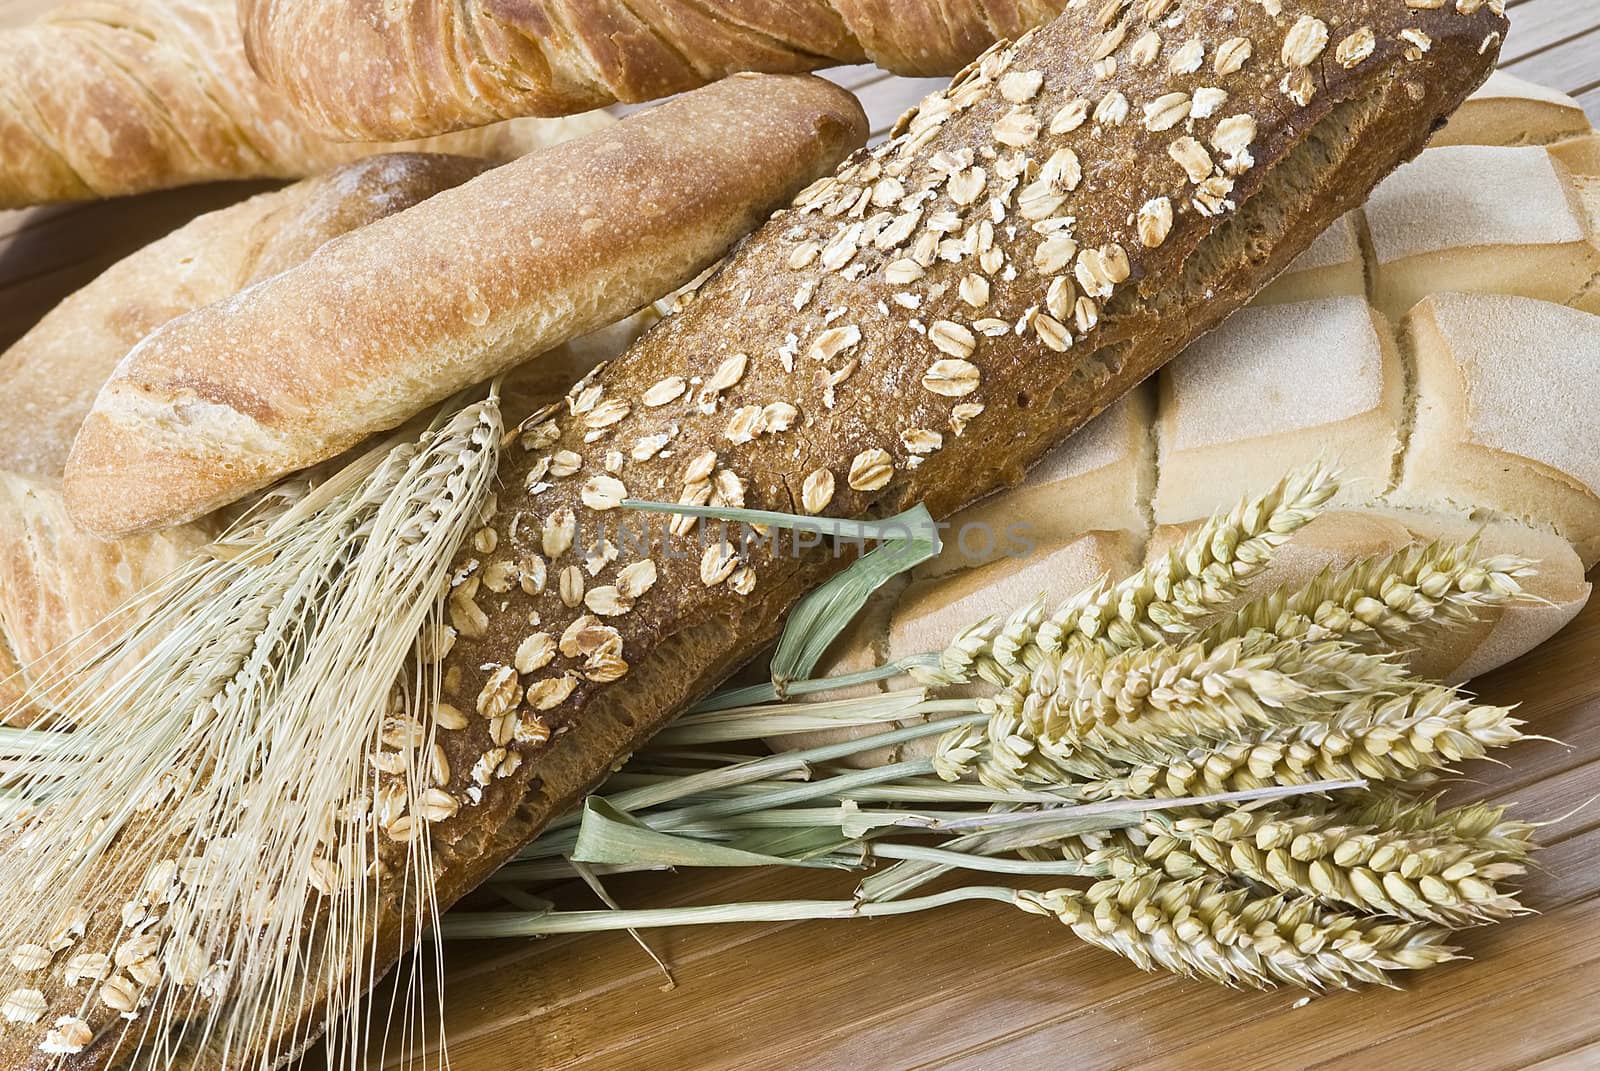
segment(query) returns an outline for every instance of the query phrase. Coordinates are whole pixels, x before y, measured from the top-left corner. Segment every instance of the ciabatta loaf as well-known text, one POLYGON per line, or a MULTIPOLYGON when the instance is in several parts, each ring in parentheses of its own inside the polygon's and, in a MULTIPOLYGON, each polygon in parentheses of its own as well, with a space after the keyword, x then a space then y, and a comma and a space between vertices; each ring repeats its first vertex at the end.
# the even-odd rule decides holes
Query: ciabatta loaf
POLYGON ((60 479, 75 435, 118 362, 147 334, 178 316, 229 297, 248 286, 300 263, 326 241, 398 211, 479 174, 490 165, 484 160, 436 154, 387 154, 374 156, 200 217, 114 265, 56 307, 0 357, 0 395, 8 402, 0 417, 0 468, 54 482, 60 479))
MULTIPOLYGON (((456 559, 448 632, 438 645, 447 709, 424 714, 441 747, 427 813, 385 815, 381 827, 386 860, 367 903, 376 965, 391 963, 405 942, 407 889, 394 875, 425 823, 439 902, 448 905, 476 885, 675 713, 773 637, 793 602, 838 566, 827 551, 727 542, 713 525, 679 525, 675 550, 614 539, 625 496, 876 517, 920 501, 944 515, 1016 479, 1051 447, 1244 302, 1411 152, 1488 71, 1505 21, 1487 7, 1414 9, 1394 0, 1272 5, 1146 0, 1095 14, 1075 8, 1015 45, 998 49, 904 119, 888 142, 814 185, 743 244, 687 304, 576 389, 502 461, 496 505, 456 559)), ((54 970, 41 982, 42 1024, 7 1033, 0 1054, 26 1058, 79 995, 54 970)), ((79 1035, 95 1038, 76 1056, 86 1064, 116 1056, 115 1011, 94 1009, 79 1035)), ((322 1012, 313 996, 281 1014, 261 1038, 306 1037, 322 1012)), ((90 954, 108 947, 119 920, 99 910, 78 945, 90 954)))
POLYGON ((0 29, 0 208, 111 196, 195 183, 237 178, 298 178, 377 151, 404 150, 445 152, 507 160, 593 128, 601 121, 591 115, 560 121, 523 120, 415 144, 355 144, 318 135, 275 90, 255 76, 246 60, 233 0, 77 0, 58 4, 32 23, 0 29))
POLYGON ((694 277, 773 208, 866 139, 865 118, 853 96, 819 78, 747 75, 729 79, 566 144, 515 161, 325 246, 303 263, 232 298, 171 321, 142 341, 120 365, 79 432, 64 485, 72 515, 89 529, 110 537, 201 516, 285 474, 322 461, 471 384, 620 318, 694 277))

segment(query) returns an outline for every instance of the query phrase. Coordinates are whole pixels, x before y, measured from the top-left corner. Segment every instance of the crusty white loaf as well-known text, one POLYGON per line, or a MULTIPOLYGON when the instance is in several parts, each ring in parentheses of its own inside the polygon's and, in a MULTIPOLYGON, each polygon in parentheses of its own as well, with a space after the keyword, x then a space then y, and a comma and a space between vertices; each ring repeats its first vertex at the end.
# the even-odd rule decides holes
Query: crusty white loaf
POLYGON ((1595 444, 1595 414, 1600 411, 1600 315, 1517 296, 1444 293, 1430 296, 1410 312, 1404 326, 1415 359, 1416 391, 1415 421, 1394 501, 1407 506, 1446 501, 1474 510, 1549 525, 1573 544, 1587 567, 1600 559, 1600 453, 1595 444))
MULTIPOLYGON (((1600 404, 1600 316, 1523 296, 1440 293, 1391 322, 1369 302, 1368 207, 1338 221, 1251 304, 1055 452, 1021 484, 952 518, 941 557, 918 568, 910 585, 889 591, 830 656, 829 672, 861 669, 939 647, 963 624, 1039 595, 1060 600, 1104 573, 1118 578, 1175 543, 1210 513, 1274 482, 1287 468, 1322 460, 1342 467, 1346 482, 1332 510, 1295 535, 1250 590, 1302 583, 1318 572, 1434 539, 1480 538, 1485 553, 1512 553, 1537 561, 1539 573, 1525 582, 1532 599, 1504 608, 1479 625, 1451 630, 1413 656, 1420 671, 1461 680, 1495 668, 1550 637, 1577 613, 1590 593, 1584 570, 1600 556, 1600 476, 1591 434, 1600 404), (1026 530, 989 553, 974 553, 988 531, 1020 525, 1026 530)), ((1471 149, 1469 153, 1507 153, 1565 184, 1531 213, 1515 207, 1516 192, 1470 196, 1477 209, 1500 219, 1501 250, 1519 255, 1486 281, 1521 292, 1555 284, 1527 268, 1539 235, 1576 224, 1577 176, 1600 173, 1600 138, 1585 136, 1546 150, 1471 149)), ((1570 99, 1492 80, 1471 115, 1474 129, 1520 143, 1542 142, 1551 128, 1545 108, 1498 107, 1504 93, 1539 99, 1560 115, 1577 109, 1570 99)), ((1410 285, 1427 290, 1427 265, 1455 281, 1467 272, 1450 264, 1462 251, 1443 243, 1410 285)), ((1575 280, 1586 253, 1580 244, 1534 252, 1575 280)), ((1450 156, 1431 148, 1410 168, 1440 176, 1450 156)), ((1432 219, 1449 217, 1458 207, 1444 199, 1426 209, 1432 219)))
POLYGON ((320 462, 470 385, 631 312, 696 275, 770 210, 866 139, 865 116, 849 93, 812 76, 734 76, 541 154, 524 157, 324 247, 305 262, 231 299, 169 322, 131 352, 98 399, 75 444, 64 481, 68 504, 79 523, 108 537, 200 516, 294 470, 320 462))
POLYGON ((1579 157, 1562 158, 1545 147, 1450 146, 1432 149, 1381 183, 1364 209, 1373 255, 1374 303, 1395 322, 1422 297, 1441 290, 1520 294, 1600 312, 1600 294, 1591 287, 1600 270, 1600 186, 1571 166, 1579 157))
POLYGON ((1251 303, 1257 306, 1339 296, 1364 296, 1366 292, 1366 267, 1362 246, 1364 222, 1360 212, 1351 212, 1342 217, 1331 226, 1251 303))
POLYGON ((1448 121, 1429 143, 1433 146, 1470 145, 1509 146, 1552 143, 1589 133, 1591 124, 1581 106, 1572 97, 1497 70, 1448 121))

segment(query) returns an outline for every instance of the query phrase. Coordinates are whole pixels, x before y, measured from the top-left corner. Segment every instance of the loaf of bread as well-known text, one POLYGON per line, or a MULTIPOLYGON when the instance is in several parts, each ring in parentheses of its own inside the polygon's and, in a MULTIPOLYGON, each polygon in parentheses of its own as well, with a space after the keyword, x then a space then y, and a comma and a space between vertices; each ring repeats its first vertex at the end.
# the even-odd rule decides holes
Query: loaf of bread
MULTIPOLYGON (((586 116, 563 121, 520 121, 417 144, 367 145, 331 140, 315 132, 279 94, 253 74, 246 58, 232 0, 68 0, 30 24, 0 29, 0 208, 119 195, 207 181, 244 178, 298 178, 379 150, 437 151, 506 160, 593 128, 599 120, 586 116)), ((322 37, 316 47, 336 56, 322 37)))
POLYGON ((125 602, 184 563, 218 531, 209 520, 121 541, 105 542, 84 534, 69 521, 57 487, 10 473, 0 471, 0 713, 8 725, 27 724, 59 708, 70 683, 70 667, 82 664, 125 631, 131 620, 102 625, 125 602))
MULTIPOLYGON (((1272 483, 1289 467, 1322 461, 1341 467, 1345 484, 1328 512, 1291 538, 1249 591, 1303 584, 1319 572, 1436 539, 1479 539, 1485 554, 1513 553, 1538 563, 1525 585, 1532 598, 1490 613, 1480 625, 1443 632, 1410 656, 1419 672, 1462 681, 1497 667, 1551 637, 1577 613, 1591 593, 1584 571, 1600 559, 1600 476, 1591 434, 1600 400, 1600 315, 1522 295, 1578 278, 1589 252, 1578 244, 1516 258, 1479 280, 1481 235, 1438 249, 1409 286, 1428 295, 1393 321, 1372 306, 1384 291, 1384 270, 1369 271, 1362 238, 1392 183, 1418 188, 1409 171, 1438 180, 1432 203, 1412 202, 1423 219, 1498 218, 1503 248, 1537 251, 1553 225, 1571 225, 1583 196, 1571 170, 1546 162, 1544 149, 1502 147, 1430 149, 1379 187, 1371 203, 1336 222, 1257 299, 1041 462, 1023 483, 952 517, 942 555, 882 591, 818 672, 853 672, 942 647, 961 626, 1042 595, 1059 601, 1105 575, 1118 580, 1164 552, 1211 514, 1272 483), (1469 180, 1515 166, 1561 181, 1561 195, 1529 203, 1527 182, 1462 193, 1469 180), (1471 177, 1449 177, 1451 159, 1465 151, 1476 160, 1471 177), (1465 281, 1508 293, 1447 292, 1465 281)), ((1541 143, 1553 129, 1571 135, 1571 99, 1495 75, 1450 121, 1444 131, 1474 130, 1518 146, 1541 143)), ((1557 145, 1556 156, 1583 163, 1600 143, 1584 123, 1583 137, 1557 145)), ((1383 203, 1379 209, 1401 227, 1398 208, 1383 203)))
POLYGON ((0 357, 0 395, 8 402, 0 417, 0 468, 55 483, 60 480, 70 447, 94 400, 120 360, 147 334, 176 316, 230 297, 247 286, 297 265, 328 240, 406 208, 484 171, 488 161, 437 154, 380 154, 202 216, 116 264, 60 304, 0 357))
POLYGON ((1430 142, 1431 146, 1466 145, 1516 146, 1552 144, 1569 138, 1587 135, 1592 127, 1581 105, 1570 96, 1497 70, 1456 112, 1430 142))
POLYGON ((166 321, 299 263, 325 241, 410 205, 484 171, 487 161, 435 154, 381 154, 203 216, 123 260, 67 299, 0 357, 0 395, 8 403, 0 418, 0 664, 1 705, 13 724, 30 721, 58 705, 46 668, 87 659, 95 645, 116 639, 132 621, 98 628, 89 640, 64 648, 153 580, 162 578, 217 531, 214 520, 176 527, 156 536, 104 542, 69 522, 58 484, 74 435, 114 366, 140 338, 166 321))
POLYGON ((867 59, 899 74, 949 75, 998 38, 1016 36, 1067 6, 1067 0, 797 0, 707 4, 684 0, 631 4, 616 0, 562 0, 533 6, 478 0, 456 4, 411 0, 380 4, 362 0, 241 0, 239 13, 251 59, 259 73, 288 97, 309 121, 332 135, 361 140, 436 134, 517 116, 566 114, 615 102, 659 99, 740 71, 796 72, 867 59))
POLYGON ((173 320, 144 339, 121 363, 78 434, 63 484, 72 515, 89 530, 109 537, 199 517, 293 471, 315 464, 524 359, 616 320, 695 276, 770 210, 865 140, 866 120, 854 98, 829 82, 807 76, 736 76, 542 153, 524 157, 325 246, 301 264, 227 300, 173 320))
MULTIPOLYGON (((372 820, 386 855, 379 874, 394 874, 426 822, 437 897, 446 906, 468 892, 675 713, 770 641, 793 602, 838 567, 829 553, 777 544, 734 546, 709 525, 680 525, 675 553, 653 553, 600 537, 629 516, 618 506, 625 495, 846 516, 884 516, 920 500, 942 516, 1018 478, 1054 444, 1235 310, 1412 152, 1490 69, 1505 22, 1487 7, 1412 9, 1388 0, 1272 5, 1150 0, 1109 11, 1108 21, 1076 8, 1014 45, 997 49, 902 121, 889 141, 812 186, 744 243, 684 307, 578 386, 502 460, 495 508, 458 558, 440 655, 445 704, 423 729, 437 734, 436 809, 372 820)), ((380 879, 365 902, 378 967, 393 962, 406 940, 407 882, 380 879)), ((322 1009, 312 994, 252 1035, 268 1046, 313 1036, 322 1009)), ((114 1059, 135 1033, 105 1029, 116 1013, 95 1007, 86 1014, 84 1063, 114 1059)), ((43 1023, 82 1001, 53 971, 40 984, 43 1023)), ((98 910, 77 945, 90 954, 108 946, 120 921, 98 910)), ((28 1055, 47 1027, 11 1030, 0 1054, 28 1055)), ((311 956, 304 977, 325 985, 324 965, 311 956)))

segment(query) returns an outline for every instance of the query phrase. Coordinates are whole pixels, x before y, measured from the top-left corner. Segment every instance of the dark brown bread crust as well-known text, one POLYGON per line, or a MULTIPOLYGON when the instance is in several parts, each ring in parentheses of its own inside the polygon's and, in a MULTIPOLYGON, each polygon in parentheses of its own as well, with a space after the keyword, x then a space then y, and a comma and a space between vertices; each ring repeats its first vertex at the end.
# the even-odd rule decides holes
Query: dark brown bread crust
POLYGON ((755 546, 736 564, 656 553, 648 591, 629 571, 641 558, 619 538, 616 560, 586 562, 581 541, 567 546, 565 519, 587 538, 632 519, 610 505, 619 495, 843 516, 887 516, 921 500, 939 517, 1018 479, 1040 455, 1243 303, 1396 165, 1408 158, 1490 70, 1505 20, 1489 10, 1413 9, 1401 0, 1309 4, 1274 15, 1260 5, 1148 3, 1116 6, 1103 26, 1089 13, 1069 12, 1016 47, 985 58, 948 96, 972 101, 935 127, 947 96, 926 101, 885 148, 855 158, 750 238, 689 305, 571 393, 565 412, 529 430, 529 450, 506 459, 491 552, 464 551, 451 618, 461 630, 446 660, 448 702, 473 716, 466 730, 443 732, 463 810, 433 828, 445 903, 468 890, 654 729, 772 637, 787 606, 829 573, 830 559, 755 546), (1083 176, 1070 193, 1021 180, 994 223, 988 196, 1004 189, 993 127, 1014 108, 1035 116, 1041 129, 1024 176, 1071 149, 1083 176), (951 204, 951 180, 939 177, 911 232, 891 248, 840 249, 838 235, 885 208, 891 219, 945 167, 984 166, 990 186, 967 207, 951 204), (999 262, 951 248, 910 283, 885 282, 941 211, 962 216, 939 240, 960 243, 990 218, 999 262), (535 632, 559 640, 585 614, 565 653, 517 675, 508 713, 521 716, 524 741, 496 739, 497 678, 535 632), (1189 130, 1144 109, 1167 94, 1216 86, 1227 100, 1189 130), (1069 269, 1024 217, 1059 196, 1052 220, 1072 216, 1079 253, 1069 269), (1168 151, 1185 137, 1203 141, 1216 166, 1195 181, 1168 151), (1246 148, 1215 132, 1238 116, 1251 115, 1257 132, 1246 148), (1053 118, 1085 100, 1088 120, 1066 133, 1049 134, 1053 118), (1132 49, 1150 31, 1163 38, 1155 62, 1140 67, 1132 49), (1104 301, 1083 292, 1121 274, 1116 246, 1126 255, 1127 275, 1104 301), (474 785, 470 772, 486 755, 500 760, 487 785, 474 785), (831 475, 832 500, 807 496, 808 476, 831 475), (1083 56, 1117 58, 1117 72, 1101 78, 1083 56), (1078 302, 1048 296, 1057 278, 1069 278, 1078 302), (1164 236, 1156 200, 1166 197, 1176 217, 1164 236), (1123 123, 1106 122, 1122 109, 1103 107, 1119 93, 1130 103, 1123 123), (1195 69, 1188 68, 1187 40, 1204 44, 1195 69), (982 319, 1007 325, 1003 334, 984 336, 982 319))
MULTIPOLYGON (((626 549, 593 575, 578 546, 549 555, 544 532, 565 510, 591 536, 627 511, 598 509, 623 491, 636 498, 705 501, 842 516, 887 516, 921 500, 939 517, 1016 480, 1048 449, 1245 302, 1390 170, 1422 149, 1430 133, 1489 72, 1506 22, 1487 8, 1415 10, 1401 0, 1302 4, 1275 15, 1259 4, 1148 2, 1107 7, 1110 19, 1070 11, 1016 47, 991 55, 904 121, 888 146, 857 157, 750 238, 690 304, 569 395, 567 411, 529 432, 533 449, 505 461, 493 553, 464 552, 454 613, 472 633, 470 603, 489 615, 481 635, 460 635, 446 660, 448 701, 472 717, 467 730, 442 733, 463 805, 459 815, 432 827, 441 904, 467 893, 668 719, 772 639, 788 606, 836 567, 826 554, 791 555, 756 546, 732 571, 700 557, 652 557, 657 579, 642 593, 622 575, 639 557, 626 549), (1017 108, 1036 118, 1041 132, 1023 151, 1031 162, 992 230, 1003 264, 965 253, 902 285, 885 280, 942 210, 963 216, 941 239, 962 242, 988 211, 1009 147, 995 141, 994 125, 1017 108), (892 194, 913 195, 951 164, 984 166, 988 187, 966 207, 951 201, 951 179, 938 180, 912 233, 887 251, 866 241, 846 260, 839 232, 901 208, 892 194), (538 631, 578 649, 516 679, 529 693, 508 712, 526 742, 498 732, 490 678, 538 631), (1078 297, 1102 279, 1118 244, 1127 253, 1128 275, 1107 300, 1051 317, 1050 282, 1068 276, 1078 297), (1079 251, 1107 251, 1060 269, 1028 218, 1061 194, 1051 218, 1072 217, 1079 251), (1228 94, 1203 120, 1164 128, 1155 101, 1210 86, 1228 94), (1006 322, 1006 334, 976 337, 971 355, 941 329, 942 350, 928 340, 941 320, 969 326, 986 317, 1006 322), (1043 191, 1028 180, 1063 148, 1075 152, 1082 179, 1043 191), (1185 136, 1199 140, 1216 164, 1197 184, 1170 151, 1185 136), (587 590, 577 608, 562 600, 560 574, 576 565, 587 590), (824 507, 804 491, 808 475, 826 469, 837 491, 824 507), (960 283, 973 274, 988 279, 987 301, 975 308, 960 283), (707 487, 685 482, 707 451, 715 453, 707 487), (1245 148, 1227 136, 1246 114, 1258 132, 1245 148), (1168 197, 1176 217, 1161 242, 1160 210, 1146 205, 1168 197), (814 346, 854 334, 861 339, 820 360, 814 346), (669 394, 672 376, 689 380, 685 393, 662 405, 648 404, 669 394), (645 461, 652 436, 675 430, 667 446, 645 461), (1063 352, 1046 343, 1061 327, 1075 337, 1063 352), (964 390, 958 358, 973 365, 977 385, 964 390), (1089 113, 1081 127, 1051 135, 1071 123, 1080 99, 1089 113), (936 125, 946 99, 972 100, 936 125), (1140 66, 1152 32, 1161 38, 1154 61, 1140 66), (1113 125, 1118 92, 1129 102, 1126 120, 1113 125), (893 465, 886 484, 872 474, 880 459, 893 465), (533 595, 503 577, 531 575, 533 595), (766 428, 747 438, 758 407, 766 428)), ((1026 141, 1027 123, 1012 119, 1001 138, 1026 141)))
POLYGON ((1016 47, 991 55, 904 121, 887 147, 858 156, 751 237, 689 305, 568 396, 567 411, 530 430, 531 450, 505 462, 492 553, 465 552, 453 612, 463 631, 446 659, 449 702, 472 716, 468 729, 443 733, 463 809, 432 828, 442 904, 470 890, 676 712, 761 648, 778 630, 787 607, 836 567, 825 554, 792 555, 757 546, 738 564, 654 554, 654 584, 640 593, 638 554, 626 550, 594 572, 553 521, 568 515, 590 537, 627 513, 603 508, 621 494, 844 516, 887 516, 921 500, 939 517, 1018 479, 1044 452, 1249 299, 1334 219, 1361 202, 1381 177, 1422 148, 1431 132, 1490 71, 1506 21, 1487 7, 1417 9, 1400 0, 1269 5, 1152 1, 1107 6, 1108 17, 1070 11, 1016 47), (893 224, 920 189, 934 188, 907 236, 848 249, 839 238, 885 211, 893 224), (531 634, 543 632, 577 650, 519 675, 510 694, 492 687, 531 634), (1031 124, 1007 114, 1032 116, 1040 129, 1015 190, 1006 191, 1007 142, 1027 142, 1031 124), (1034 224, 1071 216, 1078 254, 1065 262, 1034 224), (937 255, 913 281, 905 261, 932 224, 945 230, 937 255), (1054 280, 1067 277, 1078 300, 1122 275, 1127 276, 1089 306, 1066 300, 1054 280), (575 567, 586 592, 576 608, 563 599, 559 575, 575 567), (825 503, 806 492, 808 476, 826 470, 837 492, 825 503), (1201 119, 1168 123, 1179 92, 1192 110, 1202 90, 1201 119), (934 177, 984 167, 985 190, 969 198, 975 178, 934 177), (987 217, 1002 258, 983 262, 987 217), (491 717, 507 693, 515 733, 491 717), (1007 324, 1004 334, 983 335, 984 318, 1007 324), (977 329, 965 358, 965 336, 944 323, 977 329), (669 444, 642 461, 663 433, 669 444))
POLYGON ((441 132, 515 116, 566 114, 614 102, 655 100, 740 71, 796 72, 869 59, 898 74, 949 75, 998 38, 1013 38, 1062 9, 1067 0, 747 0, 709 4, 693 0, 471 0, 451 4, 428 0, 239 0, 239 14, 251 60, 263 77, 284 92, 311 122, 334 135, 366 141, 382 131, 441 132))

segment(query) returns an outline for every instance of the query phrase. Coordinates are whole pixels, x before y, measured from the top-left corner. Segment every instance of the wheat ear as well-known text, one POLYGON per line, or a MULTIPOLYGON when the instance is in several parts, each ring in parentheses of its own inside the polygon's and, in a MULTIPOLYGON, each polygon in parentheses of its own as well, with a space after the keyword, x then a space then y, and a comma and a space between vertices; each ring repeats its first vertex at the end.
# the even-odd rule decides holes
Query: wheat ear
POLYGON ((1521 595, 1520 579, 1533 574, 1532 562, 1510 555, 1479 557, 1477 538, 1462 544, 1435 542, 1361 560, 1339 570, 1326 570, 1301 589, 1275 591, 1253 600, 1205 633, 1208 639, 1219 640, 1259 630, 1284 639, 1340 639, 1395 651, 1414 641, 1423 628, 1457 626, 1477 619, 1485 609, 1502 605, 1521 595))
POLYGON ((1095 584, 1046 615, 1042 605, 1025 607, 1006 619, 987 618, 961 631, 941 654, 939 667, 921 674, 930 684, 966 683, 978 675, 1002 687, 1028 668, 1033 658, 1092 643, 1112 652, 1183 637, 1240 597, 1244 583, 1264 569, 1274 550, 1313 518, 1338 490, 1337 477, 1319 464, 1294 471, 1265 494, 1243 501, 1231 511, 1217 513, 1168 552, 1121 582, 1095 584))
POLYGON ((1314 895, 1326 904, 1459 927, 1506 918, 1525 912, 1514 895, 1498 885, 1524 873, 1531 841, 1486 841, 1458 835, 1447 813, 1432 828, 1415 825, 1402 828, 1364 823, 1360 816, 1334 808, 1320 813, 1297 813, 1281 806, 1251 810, 1238 810, 1214 817, 1179 817, 1153 812, 1143 827, 1151 839, 1141 849, 1142 857, 1176 877, 1193 877, 1197 869, 1244 878, 1281 892, 1314 895))
POLYGON ((1342 778, 1359 778, 1412 786, 1426 784, 1458 762, 1484 756, 1489 749, 1507 746, 1522 739, 1521 721, 1511 716, 1510 708, 1476 704, 1448 687, 1430 686, 1398 695, 1354 697, 1347 709, 1329 721, 1287 726, 1132 767, 1127 773, 1084 788, 1084 795, 1185 796, 1342 778))
MULTIPOLYGON (((222 540, 210 557, 173 576, 150 601, 155 610, 76 679, 70 699, 84 720, 84 746, 73 766, 51 759, 47 732, 18 781, 46 801, 0 825, 9 867, 0 880, 0 899, 27 908, 0 918, 0 947, 30 950, 2 968, 0 988, 44 1053, 69 1054, 114 1031, 119 1063, 168 1068, 204 1049, 225 1065, 273 1066, 306 1044, 297 1009, 314 999, 336 1015, 351 1008, 374 979, 369 927, 380 896, 408 911, 418 934, 434 913, 425 821, 415 820, 400 836, 399 815, 419 813, 429 745, 409 715, 438 694, 430 660, 414 658, 418 633, 438 609, 451 557, 480 518, 495 471, 501 433, 497 395, 449 410, 418 440, 386 444, 222 540)), ((329 1033, 330 1063, 359 1061, 349 1030, 329 1033)))
POLYGON ((1086 891, 1067 889, 1021 894, 1019 903, 1025 910, 1057 917, 1082 939, 1125 957, 1145 971, 1158 968, 1232 985, 1263 987, 1281 983, 1308 988, 1347 988, 1357 983, 1391 984, 1389 972, 1423 969, 1459 958, 1445 928, 1427 923, 1393 922, 1331 911, 1308 897, 1259 896, 1214 879, 1175 880, 1147 871, 1136 876, 1101 880, 1086 891))

